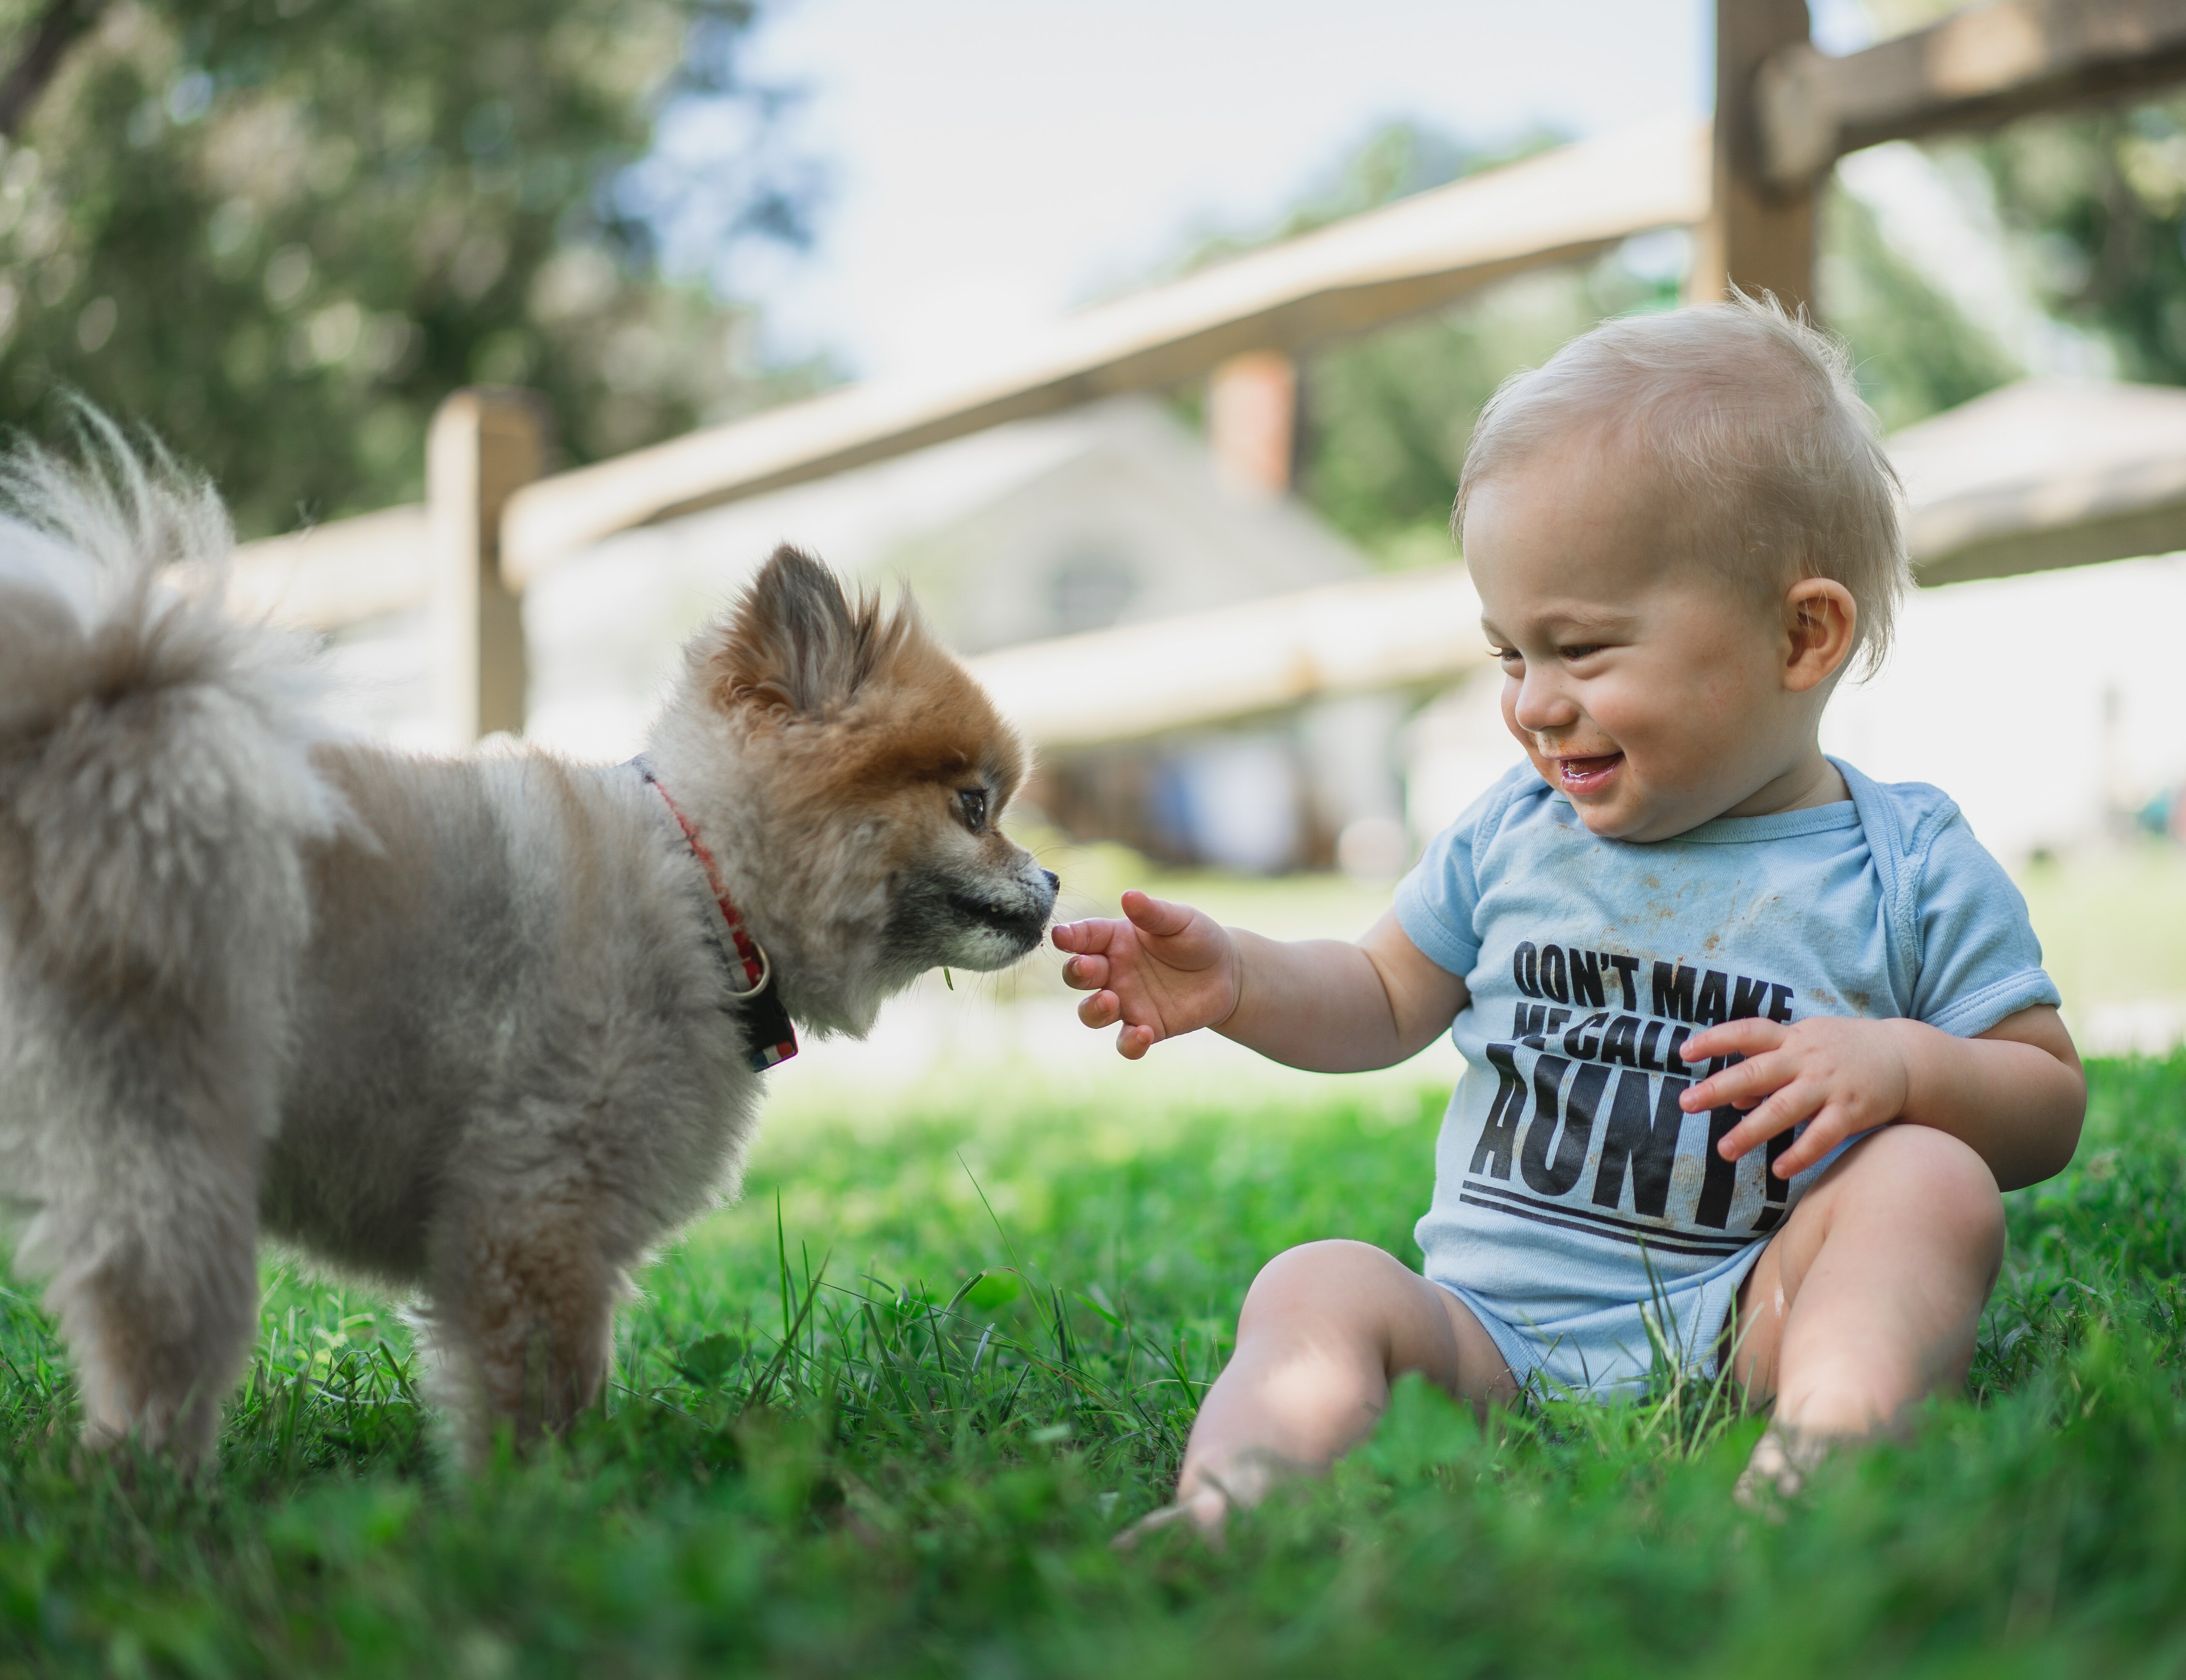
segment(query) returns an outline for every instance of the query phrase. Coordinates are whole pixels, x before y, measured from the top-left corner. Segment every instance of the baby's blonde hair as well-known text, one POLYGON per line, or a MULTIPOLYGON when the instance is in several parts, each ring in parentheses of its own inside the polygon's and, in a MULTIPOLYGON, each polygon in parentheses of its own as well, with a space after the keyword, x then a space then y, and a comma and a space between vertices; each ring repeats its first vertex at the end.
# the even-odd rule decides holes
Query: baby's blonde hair
POLYGON ((1759 300, 1739 294, 1724 303, 1609 321, 1567 344, 1543 366, 1506 378, 1483 409, 1465 456, 1452 524, 1460 537, 1469 499, 1480 484, 1550 444, 1585 434, 1644 449, 1691 512, 1691 533, 1699 556, 1772 605, 1797 578, 1820 577, 1843 584, 1857 606, 1855 646, 1865 672, 1879 669, 1892 641, 1898 602, 1909 580, 1899 479, 1883 450, 1875 415, 1858 393, 1846 347, 1764 294, 1759 300))

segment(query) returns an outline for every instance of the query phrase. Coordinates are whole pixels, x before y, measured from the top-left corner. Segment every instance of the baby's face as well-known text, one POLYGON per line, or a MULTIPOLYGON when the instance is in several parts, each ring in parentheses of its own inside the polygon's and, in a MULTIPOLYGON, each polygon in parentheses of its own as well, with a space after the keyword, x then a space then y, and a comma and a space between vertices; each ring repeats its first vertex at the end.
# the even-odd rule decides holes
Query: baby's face
POLYGON ((1702 562, 1679 554, 1681 524, 1666 488, 1629 450, 1580 442, 1546 448, 1474 489, 1464 526, 1465 557, 1483 604, 1483 625, 1505 669, 1504 719, 1544 780, 1567 794, 1591 832, 1640 843, 1666 838, 1739 809, 1812 751, 1816 706, 1784 682, 1791 637, 1779 619, 1702 562))

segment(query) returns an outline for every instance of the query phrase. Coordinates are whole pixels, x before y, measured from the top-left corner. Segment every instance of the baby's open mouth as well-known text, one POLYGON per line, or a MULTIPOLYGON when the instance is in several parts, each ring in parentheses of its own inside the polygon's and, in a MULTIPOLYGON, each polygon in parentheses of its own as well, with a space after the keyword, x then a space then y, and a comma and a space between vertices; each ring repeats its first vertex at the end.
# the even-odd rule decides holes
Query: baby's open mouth
POLYGON ((1556 760, 1559 783, 1565 791, 1574 795, 1596 792, 1604 789, 1624 757, 1620 752, 1603 755, 1561 758, 1556 760))

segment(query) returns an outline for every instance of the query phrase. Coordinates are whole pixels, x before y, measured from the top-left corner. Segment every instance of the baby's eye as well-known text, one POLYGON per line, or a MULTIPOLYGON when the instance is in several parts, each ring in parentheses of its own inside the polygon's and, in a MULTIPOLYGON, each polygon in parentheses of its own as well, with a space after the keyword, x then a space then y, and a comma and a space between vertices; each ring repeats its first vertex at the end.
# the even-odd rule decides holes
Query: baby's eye
POLYGON ((1583 644, 1561 647, 1558 651, 1560 658, 1567 663, 1576 663, 1603 650, 1603 644, 1583 644))
POLYGON ((1522 662, 1523 657, 1516 649, 1490 646, 1490 657, 1495 660, 1506 664, 1515 662, 1522 662))

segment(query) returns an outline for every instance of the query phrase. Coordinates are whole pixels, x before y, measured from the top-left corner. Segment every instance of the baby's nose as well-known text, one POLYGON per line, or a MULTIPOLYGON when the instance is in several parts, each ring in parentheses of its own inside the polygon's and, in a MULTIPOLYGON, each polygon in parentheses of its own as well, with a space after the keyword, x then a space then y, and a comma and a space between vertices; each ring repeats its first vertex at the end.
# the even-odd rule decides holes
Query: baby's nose
POLYGON ((1577 720, 1579 710, 1568 696, 1548 684, 1530 680, 1522 683, 1514 703, 1512 714, 1519 727, 1538 736, 1544 732, 1567 728, 1577 720))

